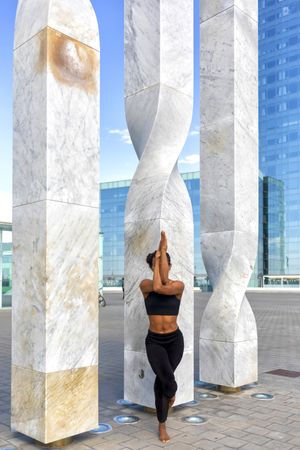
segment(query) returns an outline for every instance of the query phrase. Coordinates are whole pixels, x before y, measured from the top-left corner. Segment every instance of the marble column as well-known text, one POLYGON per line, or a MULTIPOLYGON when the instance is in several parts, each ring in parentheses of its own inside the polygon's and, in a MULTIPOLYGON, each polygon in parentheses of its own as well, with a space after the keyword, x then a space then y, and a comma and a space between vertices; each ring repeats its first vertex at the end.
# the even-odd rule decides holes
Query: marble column
POLYGON ((98 155, 99 143, 99 40, 97 19, 89 0, 19 0, 15 28, 14 73, 14 141, 13 164, 13 301, 12 324, 12 429, 44 443, 60 440, 89 430, 98 425, 98 303, 97 299, 98 269, 99 193, 98 155))
POLYGON ((258 90, 257 1, 233 0, 201 0, 200 38, 201 44, 200 66, 201 118, 201 242, 203 259, 210 280, 213 286, 213 292, 202 318, 200 332, 200 380, 229 387, 238 387, 257 380, 257 331, 255 319, 245 293, 256 260, 258 235, 258 90))
POLYGON ((146 255, 158 248, 161 230, 165 230, 168 237, 168 248, 172 261, 171 279, 180 279, 185 283, 178 323, 184 335, 185 347, 183 359, 174 373, 179 387, 175 405, 193 400, 193 269, 194 265, 193 246, 193 222, 191 202, 187 190, 178 170, 177 160, 187 137, 192 115, 193 103, 193 0, 151 0, 144 2, 137 0, 125 0, 125 105, 128 128, 139 162, 128 193, 125 216, 125 321, 124 325, 125 343, 124 398, 148 407, 154 407, 154 396, 153 392, 154 374, 148 362, 145 350, 145 337, 149 326, 142 294, 139 288, 140 281, 145 278, 152 278, 153 274, 146 263, 146 255))

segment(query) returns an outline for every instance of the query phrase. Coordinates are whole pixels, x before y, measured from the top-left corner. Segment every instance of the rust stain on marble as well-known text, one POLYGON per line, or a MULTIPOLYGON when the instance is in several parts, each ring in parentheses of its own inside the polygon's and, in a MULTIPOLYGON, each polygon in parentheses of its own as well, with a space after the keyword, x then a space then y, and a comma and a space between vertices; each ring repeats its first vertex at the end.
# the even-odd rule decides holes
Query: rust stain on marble
POLYGON ((98 366, 92 366, 55 372, 45 373, 12 365, 12 424, 15 430, 44 443, 51 442, 81 433, 96 427, 98 423, 98 366))
POLYGON ((90 366, 81 368, 46 374, 47 380, 47 391, 46 395, 47 415, 45 423, 47 431, 47 441, 49 442, 86 431, 96 426, 98 422, 98 366, 90 366))
POLYGON ((38 70, 42 72, 46 67, 50 69, 56 80, 67 85, 76 87, 92 94, 97 93, 98 89, 99 63, 99 53, 90 47, 74 39, 48 27, 40 33, 40 49, 38 63, 38 70))

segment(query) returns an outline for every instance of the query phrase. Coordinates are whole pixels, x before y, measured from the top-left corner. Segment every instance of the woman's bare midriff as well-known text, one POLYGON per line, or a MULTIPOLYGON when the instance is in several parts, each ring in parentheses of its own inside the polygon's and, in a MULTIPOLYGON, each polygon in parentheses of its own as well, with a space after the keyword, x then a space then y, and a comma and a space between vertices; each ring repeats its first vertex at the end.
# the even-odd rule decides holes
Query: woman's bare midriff
POLYGON ((156 333, 168 333, 174 331, 178 328, 177 321, 177 316, 171 315, 151 315, 147 317, 149 317, 150 325, 149 329, 152 331, 156 333))

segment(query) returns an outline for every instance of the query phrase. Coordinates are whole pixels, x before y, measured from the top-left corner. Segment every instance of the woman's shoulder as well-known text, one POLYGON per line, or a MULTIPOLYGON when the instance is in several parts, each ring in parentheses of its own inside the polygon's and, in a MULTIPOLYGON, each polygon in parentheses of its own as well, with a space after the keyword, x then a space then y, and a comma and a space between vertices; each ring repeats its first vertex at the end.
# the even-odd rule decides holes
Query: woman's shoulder
POLYGON ((183 290, 185 286, 183 281, 177 279, 175 280, 171 280, 170 278, 169 282, 170 280, 170 285, 173 285, 171 284, 175 285, 175 284, 182 287, 183 290))
POLYGON ((184 284, 181 280, 170 280, 170 285, 171 285, 175 286, 175 284, 177 288, 180 288, 181 292, 179 295, 177 293, 176 298, 179 300, 181 300, 183 293, 185 285, 184 284))
POLYGON ((144 296, 144 298, 147 297, 148 294, 153 291, 153 280, 147 279, 145 279, 141 281, 139 286, 144 296))
POLYGON ((139 288, 153 286, 153 280, 149 279, 143 279, 140 283, 139 285, 141 287, 139 288))

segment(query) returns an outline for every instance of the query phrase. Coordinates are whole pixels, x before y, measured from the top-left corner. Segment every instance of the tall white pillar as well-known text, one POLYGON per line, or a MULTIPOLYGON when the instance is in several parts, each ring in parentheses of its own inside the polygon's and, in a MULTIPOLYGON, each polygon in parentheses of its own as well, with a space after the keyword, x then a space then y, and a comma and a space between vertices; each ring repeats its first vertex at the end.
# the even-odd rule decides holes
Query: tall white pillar
POLYGON ((14 142, 13 165, 13 302, 12 325, 12 428, 44 443, 56 441, 90 430, 98 425, 98 298, 97 293, 98 273, 99 189, 98 158, 99 136, 99 40, 97 20, 89 0, 19 0, 15 29, 14 72, 14 142))
POLYGON ((125 0, 125 102, 127 123, 134 147, 140 161, 131 183, 126 205, 125 222, 125 319, 124 328, 125 350, 124 395, 125 399, 153 408, 155 403, 153 390, 154 374, 148 362, 145 349, 145 338, 149 326, 142 294, 139 288, 140 280, 154 277, 145 261, 147 254, 158 248, 161 230, 165 230, 168 237, 168 248, 172 261, 170 278, 183 280, 185 287, 178 322, 185 338, 185 348, 183 358, 175 372, 178 388, 175 405, 193 400, 193 380, 194 376, 193 359, 193 222, 191 202, 186 188, 177 168, 177 161, 187 136, 192 116, 193 102, 193 0, 125 0))
POLYGON ((213 286, 213 293, 203 315, 200 331, 200 380, 230 387, 238 387, 257 380, 257 331, 255 319, 245 293, 254 265, 257 252, 258 228, 258 89, 257 0, 250 1, 240 0, 201 0, 200 44, 201 48, 200 62, 201 128, 201 240, 203 260, 210 280, 213 286))

